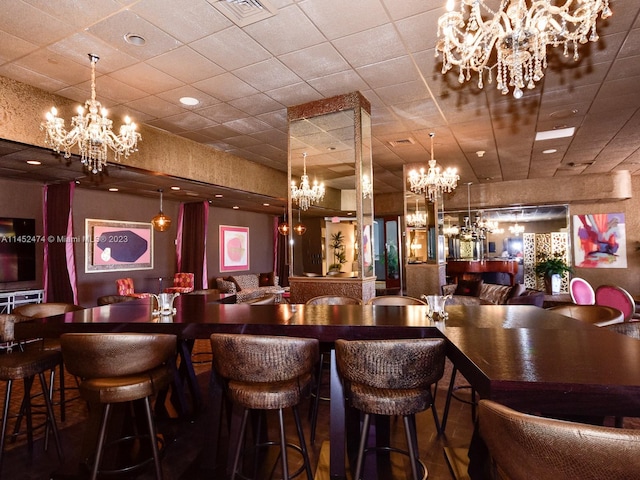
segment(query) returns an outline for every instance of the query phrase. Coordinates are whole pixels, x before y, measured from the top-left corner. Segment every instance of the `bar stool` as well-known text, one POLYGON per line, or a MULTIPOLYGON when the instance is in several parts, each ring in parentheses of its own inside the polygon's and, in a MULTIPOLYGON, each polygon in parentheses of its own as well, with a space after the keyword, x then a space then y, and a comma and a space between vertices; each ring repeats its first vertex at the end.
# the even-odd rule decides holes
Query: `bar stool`
MULTIPOLYGON (((79 386, 81 395, 91 405, 90 414, 101 413, 100 426, 93 460, 91 464, 91 480, 97 479, 101 460, 107 445, 105 441, 112 408, 114 404, 140 400, 144 402, 149 438, 152 456, 136 465, 127 465, 118 471, 130 472, 154 460, 156 479, 163 479, 158 449, 155 424, 151 407, 150 397, 167 387, 173 378, 172 364, 176 354, 176 336, 165 334, 116 333, 110 334, 70 333, 61 335, 62 354, 68 371, 82 379, 79 386)), ((120 443, 132 437, 125 437, 116 441, 120 443)), ((112 470, 99 473, 114 473, 112 470)))
POLYGON ((557 479, 606 480, 624 480, 637 477, 640 467, 640 456, 637 451, 640 440, 640 430, 605 427, 540 417, 519 412, 491 400, 480 400, 478 416, 479 433, 486 445, 491 456, 496 477, 514 480, 527 480, 533 478, 541 480, 557 479))
MULTIPOLYGON (((230 479, 234 480, 239 472, 239 465, 248 416, 250 410, 278 410, 280 435, 280 450, 283 479, 291 479, 305 470, 308 480, 313 478, 298 409, 298 405, 308 393, 312 380, 314 367, 318 359, 319 342, 315 339, 290 337, 235 334, 213 334, 210 338, 213 355, 213 369, 225 382, 226 393, 229 400, 243 408, 243 412, 238 441, 235 450, 233 468, 230 479), (300 445, 287 444, 284 427, 283 408, 291 407, 293 412, 300 445), (302 454, 304 465, 290 476, 288 462, 287 447, 293 448, 302 454)), ((278 445, 277 442, 266 441, 256 444, 256 448, 264 446, 278 445)))
POLYGON ((364 413, 354 480, 359 480, 362 473, 365 453, 381 450, 409 455, 413 480, 418 480, 418 463, 423 471, 423 480, 428 476, 426 466, 419 460, 415 418, 415 414, 430 408, 435 411, 431 387, 443 376, 445 360, 445 341, 441 339, 411 339, 407 340, 357 340, 353 341, 337 340, 335 344, 337 368, 343 383, 345 398, 349 405, 364 413), (371 415, 402 416, 407 440, 408 452, 391 446, 367 447, 371 415))
MULTIPOLYGON (((329 397, 322 397, 321 392, 323 372, 329 371, 331 350, 333 346, 327 343, 322 343, 320 346, 320 359, 318 366, 316 377, 316 383, 311 394, 312 400, 311 408, 309 411, 309 418, 311 422, 310 443, 314 446, 317 424, 317 418, 319 410, 319 404, 320 400, 329 401, 329 397)), ((306 305, 362 305, 364 302, 360 299, 348 296, 332 295, 320 295, 312 298, 306 301, 306 305)))
MULTIPOLYGON (((24 391, 23 404, 27 421, 27 428, 28 450, 31 455, 33 448, 33 427, 31 417, 31 389, 35 375, 39 377, 46 410, 46 429, 45 438, 48 438, 48 427, 52 430, 57 450, 58 457, 62 462, 64 457, 59 437, 49 391, 43 372, 55 369, 61 362, 62 357, 59 351, 42 349, 41 344, 37 343, 23 347, 18 346, 6 348, 6 353, 0 354, 0 381, 6 382, 5 396, 0 433, 0 476, 1 476, 6 430, 11 402, 11 396, 13 381, 22 379, 24 383, 24 391)), ((11 345, 14 341, 14 323, 21 321, 22 317, 3 314, 0 317, 0 342, 11 345)), ((48 444, 45 439, 45 449, 48 444)))
MULTIPOLYGON (((25 304, 14 308, 12 313, 27 319, 37 319, 57 315, 61 315, 68 312, 83 310, 83 307, 71 303, 55 302, 44 302, 46 303, 25 304)), ((66 419, 66 405, 67 401, 75 400, 77 397, 69 399, 66 398, 66 390, 78 387, 65 387, 65 382, 64 365, 62 361, 62 357, 60 357, 59 372, 59 392, 60 418, 63 423, 66 419)), ((60 351, 60 345, 58 340, 54 339, 42 339, 43 348, 47 349, 60 351)), ((50 388, 53 389, 55 377, 55 369, 51 371, 50 380, 50 388)))

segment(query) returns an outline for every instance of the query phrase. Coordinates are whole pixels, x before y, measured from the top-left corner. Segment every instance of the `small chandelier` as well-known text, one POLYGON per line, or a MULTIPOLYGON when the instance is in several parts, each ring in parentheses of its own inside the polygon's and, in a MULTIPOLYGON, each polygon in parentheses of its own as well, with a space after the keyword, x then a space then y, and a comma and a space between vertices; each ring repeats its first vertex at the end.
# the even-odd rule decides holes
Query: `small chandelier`
POLYGON ((293 200, 297 202, 298 206, 303 210, 307 210, 309 206, 322 200, 325 193, 324 185, 314 181, 312 188, 310 185, 308 176, 306 173, 306 161, 307 153, 303 153, 303 175, 301 176, 300 187, 296 186, 294 181, 291 182, 291 196, 293 200))
POLYGON ((436 133, 430 133, 431 143, 431 158, 429 161, 429 167, 426 175, 423 167, 419 172, 413 170, 409 172, 408 179, 410 183, 410 189, 417 194, 425 193, 431 202, 434 202, 438 196, 445 192, 448 193, 452 191, 456 188, 459 176, 454 168, 447 168, 444 172, 440 172, 440 168, 436 166, 436 161, 434 157, 433 139, 436 133))
POLYGON ((365 199, 369 197, 371 197, 373 188, 371 181, 368 175, 364 174, 362 177, 361 186, 362 193, 362 197, 365 199))
POLYGON ((151 221, 154 229, 160 232, 163 232, 169 228, 172 222, 170 218, 163 213, 163 189, 157 189, 160 193, 160 208, 159 212, 151 221))
POLYGON ((140 134, 136 132, 136 126, 129 117, 125 117, 125 124, 120 127, 119 135, 115 135, 112 130, 112 121, 107 118, 107 112, 96 99, 95 86, 95 65, 99 59, 97 55, 89 54, 91 65, 91 99, 85 102, 85 107, 78 106, 78 115, 72 118, 72 129, 67 132, 64 126, 64 119, 57 117, 57 110, 54 106, 46 115, 46 121, 41 124, 41 129, 46 131, 45 143, 51 147, 57 154, 63 151, 65 158, 70 158, 72 147, 77 143, 83 165, 94 174, 100 172, 107 165, 107 148, 112 149, 118 162, 121 156, 127 157, 137 150, 137 143, 141 138, 140 134), (85 109, 89 110, 85 116, 85 109))
POLYGON ((461 0, 460 11, 454 11, 454 0, 447 0, 447 12, 438 19, 438 42, 436 46, 436 57, 441 51, 443 58, 442 74, 444 74, 455 66, 459 67, 458 82, 463 83, 470 80, 472 70, 478 73, 478 87, 482 89, 484 72, 488 73, 488 81, 492 82, 492 69, 497 65, 496 78, 498 90, 505 94, 509 93, 509 87, 513 87, 514 98, 522 98, 524 88, 533 89, 535 85, 544 75, 543 69, 547 68, 547 46, 557 47, 562 45, 564 57, 568 57, 571 46, 574 61, 578 60, 578 44, 598 41, 596 22, 599 13, 603 20, 612 15, 608 0, 558 0, 554 1, 500 0, 499 10, 494 11, 482 0, 461 0), (483 11, 491 18, 485 20, 482 16, 483 11), (491 54, 495 45, 496 55, 491 54))
POLYGON ((517 212, 515 215, 515 224, 509 227, 509 230, 513 236, 518 236, 525 232, 525 228, 523 225, 519 225, 517 221, 517 212))
POLYGON ((420 212, 418 208, 418 201, 416 198, 416 208, 414 214, 407 214, 406 221, 407 225, 416 228, 423 228, 426 224, 427 220, 427 216, 426 212, 420 212))

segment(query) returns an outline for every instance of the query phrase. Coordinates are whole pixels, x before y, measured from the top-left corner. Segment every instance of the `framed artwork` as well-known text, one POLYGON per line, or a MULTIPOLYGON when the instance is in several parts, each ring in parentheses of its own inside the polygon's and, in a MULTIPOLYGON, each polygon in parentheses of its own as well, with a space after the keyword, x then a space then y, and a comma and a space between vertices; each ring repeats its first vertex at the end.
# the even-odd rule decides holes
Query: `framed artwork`
POLYGON ((626 247, 625 217, 623 213, 610 213, 606 214, 573 215, 574 266, 582 268, 627 268, 626 247))
POLYGON ((85 273, 112 271, 124 271, 153 269, 153 231, 151 223, 133 222, 93 219, 85 219, 85 273))
POLYGON ((249 227, 242 227, 219 225, 219 232, 220 258, 220 271, 225 272, 249 270, 249 227))

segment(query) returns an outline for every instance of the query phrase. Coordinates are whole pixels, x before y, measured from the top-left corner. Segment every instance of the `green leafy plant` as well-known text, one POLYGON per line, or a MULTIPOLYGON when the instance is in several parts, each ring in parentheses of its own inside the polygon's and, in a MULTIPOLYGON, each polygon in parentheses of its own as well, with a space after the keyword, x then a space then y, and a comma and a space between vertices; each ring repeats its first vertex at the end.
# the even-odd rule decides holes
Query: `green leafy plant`
POLYGON ((339 231, 336 233, 331 235, 331 239, 330 248, 332 249, 334 258, 334 262, 329 265, 329 271, 340 271, 342 264, 346 263, 346 256, 344 242, 344 237, 341 231, 339 231))
POLYGON ((535 266, 535 272, 538 277, 550 277, 556 274, 561 275, 566 272, 573 273, 573 269, 564 259, 564 254, 558 253, 551 255, 544 253, 538 255, 538 260, 535 266))

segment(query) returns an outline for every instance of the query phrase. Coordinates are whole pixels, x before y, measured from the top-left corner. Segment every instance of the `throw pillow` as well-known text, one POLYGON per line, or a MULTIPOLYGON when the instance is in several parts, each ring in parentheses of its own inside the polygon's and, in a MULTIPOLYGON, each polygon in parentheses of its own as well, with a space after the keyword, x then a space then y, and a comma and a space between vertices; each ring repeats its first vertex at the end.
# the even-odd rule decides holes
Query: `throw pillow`
POLYGON ((264 273, 260 273, 259 278, 259 285, 260 287, 269 286, 274 286, 275 284, 275 273, 273 272, 268 272, 264 273))
POLYGON ((457 285, 454 295, 471 296, 479 296, 483 281, 481 280, 460 280, 457 285))
POLYGON ((240 292, 241 290, 241 286, 233 276, 228 276, 230 277, 226 277, 225 280, 231 282, 235 284, 236 288, 236 292, 240 292))

